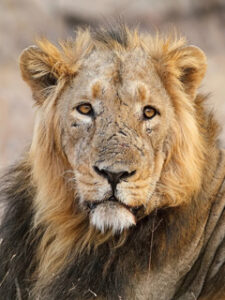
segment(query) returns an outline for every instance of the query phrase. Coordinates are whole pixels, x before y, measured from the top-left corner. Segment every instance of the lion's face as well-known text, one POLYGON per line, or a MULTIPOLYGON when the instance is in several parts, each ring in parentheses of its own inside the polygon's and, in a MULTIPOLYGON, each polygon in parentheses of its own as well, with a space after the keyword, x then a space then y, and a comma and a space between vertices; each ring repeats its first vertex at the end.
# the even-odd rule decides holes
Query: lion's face
POLYGON ((174 113, 170 100, 151 62, 140 49, 126 54, 119 58, 113 53, 94 52, 84 63, 80 71, 65 90, 58 102, 58 108, 62 122, 63 129, 63 147, 73 171, 74 183, 82 209, 88 209, 91 223, 103 232, 110 227, 115 232, 127 228, 136 223, 136 214, 149 204, 159 178, 165 157, 165 138, 168 134, 170 123, 174 113), (139 57, 134 67, 133 63, 136 57, 139 57))
MULTIPOLYGON (((79 32, 75 41, 62 44, 61 51, 46 40, 39 42, 39 47, 32 47, 25 50, 21 57, 21 68, 23 77, 31 87, 38 107, 36 125, 31 150, 32 169, 38 192, 35 200, 36 218, 39 223, 45 222, 54 224, 62 229, 61 236, 65 235, 73 241, 75 230, 80 231, 78 235, 81 239, 86 229, 82 229, 88 217, 90 228, 96 228, 104 233, 109 229, 113 232, 120 232, 137 223, 138 220, 156 208, 178 206, 188 202, 201 185, 205 146, 199 127, 195 104, 196 91, 204 75, 206 67, 205 57, 200 49, 190 46, 186 46, 184 40, 152 38, 147 35, 142 36, 124 29, 120 36, 106 32, 97 37, 91 36, 89 31, 79 32), (65 172, 72 173, 73 197, 64 178, 65 172), (63 234, 69 227, 71 234, 63 234), (79 211, 73 208, 79 205, 79 211)), ((85 235, 85 243, 90 237, 85 235)))

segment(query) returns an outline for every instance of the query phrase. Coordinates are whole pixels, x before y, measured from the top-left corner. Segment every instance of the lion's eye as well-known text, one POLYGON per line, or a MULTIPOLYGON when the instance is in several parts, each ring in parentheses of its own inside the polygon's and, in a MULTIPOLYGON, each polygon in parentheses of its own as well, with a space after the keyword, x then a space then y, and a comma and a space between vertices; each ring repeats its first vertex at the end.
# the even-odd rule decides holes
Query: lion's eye
POLYGON ((79 113, 86 115, 92 115, 93 113, 93 109, 91 105, 92 104, 86 103, 85 104, 81 104, 78 106, 76 108, 79 113))
POLYGON ((143 114, 145 119, 152 119, 154 117, 158 114, 160 113, 153 107, 151 106, 145 106, 143 110, 143 114))

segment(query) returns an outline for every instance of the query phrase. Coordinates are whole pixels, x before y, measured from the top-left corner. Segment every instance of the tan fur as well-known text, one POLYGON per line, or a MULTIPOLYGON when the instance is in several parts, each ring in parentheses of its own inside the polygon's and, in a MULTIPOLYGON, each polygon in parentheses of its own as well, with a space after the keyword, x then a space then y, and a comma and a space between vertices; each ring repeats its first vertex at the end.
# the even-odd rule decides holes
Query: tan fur
MULTIPOLYGON (((37 104, 37 114, 32 145, 29 155, 29 159, 32 166, 33 183, 37 190, 34 206, 35 214, 34 227, 44 226, 45 230, 38 251, 37 259, 39 266, 36 272, 40 285, 51 279, 52 275, 58 272, 73 258, 113 238, 113 233, 110 229, 103 234, 90 225, 88 212, 80 207, 78 200, 82 194, 89 200, 93 200, 93 195, 103 188, 103 180, 94 173, 90 160, 97 155, 99 142, 92 146, 86 161, 81 159, 77 164, 74 158, 74 147, 78 133, 73 135, 68 127, 74 118, 80 118, 68 103, 79 97, 84 101, 93 99, 105 101, 105 114, 101 126, 105 126, 104 119, 113 116, 111 120, 120 122, 119 116, 132 129, 128 134, 138 133, 138 137, 132 136, 130 146, 120 137, 116 140, 117 148, 112 144, 108 145, 114 149, 120 149, 114 161, 107 151, 102 154, 106 161, 118 169, 125 167, 138 170, 132 178, 120 184, 120 196, 123 203, 132 207, 140 205, 144 205, 144 212, 140 218, 161 207, 173 207, 185 205, 198 194, 203 183, 203 173, 208 153, 213 146, 217 128, 213 123, 206 126, 205 131, 211 130, 211 140, 205 140, 202 126, 205 122, 202 110, 201 96, 196 98, 196 92, 206 70, 206 60, 202 51, 197 48, 188 46, 183 38, 165 38, 158 35, 154 38, 126 29, 127 37, 127 47, 112 39, 105 43, 92 37, 89 31, 78 31, 75 41, 60 43, 60 50, 46 40, 38 41, 38 48, 29 48, 21 55, 21 69, 23 77, 32 88, 37 104), (153 138, 146 135, 147 126, 132 122, 135 117, 125 110, 117 110, 119 101, 129 103, 129 98, 136 98, 132 103, 132 108, 140 121, 140 111, 146 101, 157 104, 162 110, 163 122, 152 120, 151 127, 153 138), (46 77, 50 74, 57 82, 57 86, 49 86, 46 77), (144 151, 145 161, 141 161, 141 156, 132 143, 144 151), (90 80, 88 76, 95 77, 95 68, 99 70, 100 76, 96 76, 96 81, 90 80), (152 154, 147 155, 148 143, 151 143, 152 154), (123 65, 124 73, 120 74, 118 66, 123 65), (87 81, 87 90, 79 84, 87 81), (91 75, 84 76, 89 67, 91 75), (116 88, 122 84, 123 88, 116 92, 116 88)), ((108 124, 103 130, 102 144, 110 136, 108 124)), ((129 229, 125 229, 121 234, 118 245, 124 242, 129 229)), ((91 128, 84 138, 90 137, 101 131, 91 128)), ((110 130, 114 133, 114 127, 110 130)))

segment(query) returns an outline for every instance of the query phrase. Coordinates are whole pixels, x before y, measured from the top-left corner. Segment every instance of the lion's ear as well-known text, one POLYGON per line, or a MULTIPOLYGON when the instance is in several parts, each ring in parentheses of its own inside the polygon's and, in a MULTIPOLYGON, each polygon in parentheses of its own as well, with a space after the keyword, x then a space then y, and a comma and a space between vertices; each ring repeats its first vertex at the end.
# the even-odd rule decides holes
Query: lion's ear
POLYGON ((31 46, 23 51, 20 57, 20 67, 23 79, 26 81, 31 88, 33 93, 33 96, 37 103, 40 104, 44 101, 51 91, 57 84, 58 79, 60 75, 57 71, 57 62, 60 62, 60 53, 56 47, 49 43, 47 47, 51 47, 49 53, 36 46, 31 46))
POLYGON ((174 62, 175 64, 176 74, 181 83, 183 87, 185 92, 192 98, 194 98, 196 94, 197 89, 199 86, 205 74, 206 70, 207 63, 206 61, 206 57, 202 50, 197 47, 193 46, 188 46, 178 50, 178 51, 174 57, 175 58, 174 62))

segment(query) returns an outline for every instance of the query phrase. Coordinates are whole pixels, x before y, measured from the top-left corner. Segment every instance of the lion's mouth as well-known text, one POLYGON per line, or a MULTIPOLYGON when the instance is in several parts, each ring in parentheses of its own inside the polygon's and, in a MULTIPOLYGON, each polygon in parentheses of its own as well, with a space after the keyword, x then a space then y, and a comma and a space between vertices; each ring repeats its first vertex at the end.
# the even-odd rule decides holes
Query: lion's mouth
POLYGON ((126 229, 130 228, 132 226, 136 225, 137 221, 138 221, 139 217, 138 215, 142 213, 143 206, 130 206, 122 202, 117 198, 113 195, 101 201, 86 201, 85 205, 89 215, 90 224, 99 230, 103 233, 110 229, 114 233, 119 233, 126 229))
POLYGON ((92 202, 88 201, 86 203, 86 207, 90 210, 88 211, 93 211, 95 209, 100 205, 102 204, 106 204, 108 203, 109 205, 113 203, 118 205, 118 207, 122 207, 126 209, 130 212, 135 216, 142 210, 143 206, 130 206, 122 202, 114 196, 112 196, 108 198, 108 199, 100 201, 96 201, 92 202))

